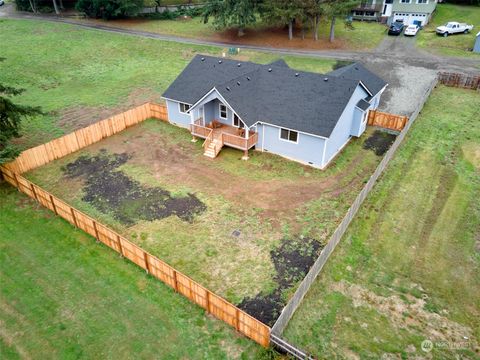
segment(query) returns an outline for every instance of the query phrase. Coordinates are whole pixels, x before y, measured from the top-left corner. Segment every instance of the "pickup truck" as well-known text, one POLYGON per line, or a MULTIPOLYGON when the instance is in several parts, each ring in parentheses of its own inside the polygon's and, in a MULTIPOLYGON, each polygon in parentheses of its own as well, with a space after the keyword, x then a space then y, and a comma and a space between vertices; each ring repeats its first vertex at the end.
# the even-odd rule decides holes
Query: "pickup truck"
POLYGON ((436 33, 445 37, 449 35, 460 33, 466 33, 470 32, 473 28, 473 25, 471 25, 464 23, 453 22, 449 22, 445 24, 436 28, 436 33))

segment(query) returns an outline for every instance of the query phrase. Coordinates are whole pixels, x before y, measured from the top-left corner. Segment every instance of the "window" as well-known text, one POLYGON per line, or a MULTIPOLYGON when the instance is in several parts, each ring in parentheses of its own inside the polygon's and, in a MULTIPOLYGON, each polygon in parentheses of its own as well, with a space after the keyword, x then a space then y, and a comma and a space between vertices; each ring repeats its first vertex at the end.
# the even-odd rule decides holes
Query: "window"
POLYGON ((404 3, 409 4, 411 3, 411 0, 400 0, 400 3, 404 3))
POLYGON ((375 12, 370 11, 366 11, 365 14, 365 16, 375 16, 375 12))
POLYGON ((392 4, 393 2, 393 0, 385 0, 385 4, 392 4))
POLYGON ((233 121, 233 125, 240 128, 244 128, 244 124, 243 123, 239 118, 237 114, 234 114, 233 121))
POLYGON ((417 4, 428 4, 429 0, 417 0, 417 4))
POLYGON ((298 132, 282 128, 280 130, 280 138, 284 140, 297 143, 298 141, 298 132))
POLYGON ((227 109, 226 105, 222 104, 219 104, 219 114, 220 118, 227 119, 227 109))
POLYGON ((179 103, 179 111, 182 113, 188 113, 186 112, 190 109, 190 105, 185 103, 179 103))

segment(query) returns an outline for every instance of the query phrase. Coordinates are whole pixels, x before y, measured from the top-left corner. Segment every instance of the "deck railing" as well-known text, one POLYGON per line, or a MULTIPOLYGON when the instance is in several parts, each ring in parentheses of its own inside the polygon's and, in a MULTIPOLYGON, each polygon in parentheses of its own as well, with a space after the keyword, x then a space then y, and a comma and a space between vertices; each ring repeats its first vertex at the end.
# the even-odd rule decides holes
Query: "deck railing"
POLYGON ((247 150, 254 146, 257 143, 258 139, 258 134, 254 132, 250 132, 249 136, 249 140, 243 137, 227 133, 222 133, 222 139, 224 144, 228 146, 234 147, 243 150, 247 150))
POLYGON ((193 135, 205 138, 208 137, 212 129, 199 125, 195 124, 191 124, 191 131, 192 135, 193 135))
MULTIPOLYGON (((221 140, 223 144, 232 147, 242 150, 247 150, 255 146, 258 140, 258 135, 256 132, 250 131, 248 140, 241 136, 235 135, 225 132, 222 133, 221 140)), ((204 126, 198 125, 201 119, 197 119, 194 124, 191 124, 191 131, 192 135, 201 137, 206 139, 203 147, 207 147, 209 143, 213 141, 213 129, 204 126)))

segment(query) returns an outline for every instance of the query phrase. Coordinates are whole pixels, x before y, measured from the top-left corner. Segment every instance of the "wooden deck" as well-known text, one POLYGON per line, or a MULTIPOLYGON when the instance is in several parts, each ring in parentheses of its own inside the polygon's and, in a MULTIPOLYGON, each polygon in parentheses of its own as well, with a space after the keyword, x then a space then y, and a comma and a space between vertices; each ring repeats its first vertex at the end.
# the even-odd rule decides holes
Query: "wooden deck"
POLYGON ((255 131, 250 131, 249 138, 245 138, 245 129, 241 129, 236 127, 223 124, 218 122, 214 122, 214 126, 207 126, 207 127, 200 125, 201 118, 195 122, 196 123, 191 125, 191 131, 192 135, 205 139, 204 147, 206 156, 213 158, 217 156, 223 146, 229 146, 240 150, 247 151, 257 144, 258 139, 258 135, 255 131))

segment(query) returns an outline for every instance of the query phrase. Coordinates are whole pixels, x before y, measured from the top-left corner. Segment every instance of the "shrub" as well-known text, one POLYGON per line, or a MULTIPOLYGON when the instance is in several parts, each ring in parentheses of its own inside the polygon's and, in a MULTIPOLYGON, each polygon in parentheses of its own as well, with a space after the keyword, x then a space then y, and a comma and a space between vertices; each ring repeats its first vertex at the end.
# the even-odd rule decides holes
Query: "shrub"
POLYGON ((76 5, 77 10, 85 13, 87 16, 95 18, 111 19, 131 17, 137 15, 144 5, 143 0, 79 0, 76 5))

